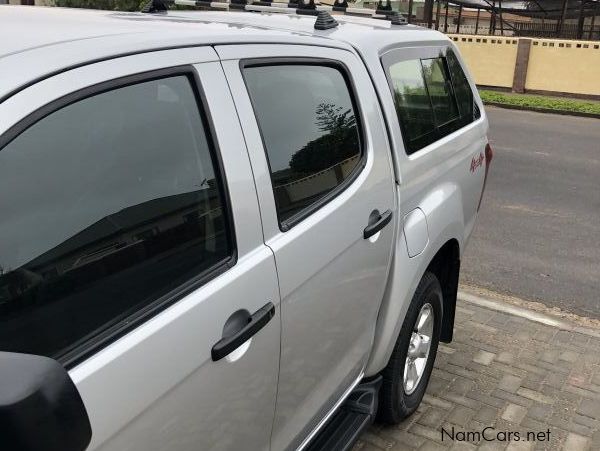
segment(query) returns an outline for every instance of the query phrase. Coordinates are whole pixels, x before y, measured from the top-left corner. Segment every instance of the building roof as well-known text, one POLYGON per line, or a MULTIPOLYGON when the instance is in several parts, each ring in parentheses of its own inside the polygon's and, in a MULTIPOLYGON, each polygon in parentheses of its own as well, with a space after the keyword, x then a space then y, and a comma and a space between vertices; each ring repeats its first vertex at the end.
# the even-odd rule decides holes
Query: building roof
POLYGON ((411 25, 392 25, 389 21, 347 16, 334 16, 341 24, 336 29, 320 31, 314 29, 315 17, 275 13, 192 11, 173 10, 165 14, 150 14, 44 7, 18 6, 0 6, 0 72, 2 79, 0 86, 0 101, 35 80, 66 69, 95 61, 124 55, 168 48, 237 43, 290 43, 312 45, 323 45, 348 49, 352 46, 362 53, 377 52, 391 45, 400 43, 447 40, 445 36, 435 31, 411 25))
POLYGON ((151 228, 156 226, 158 218, 177 217, 183 223, 183 214, 194 208, 200 212, 200 207, 206 208, 207 198, 216 195, 216 189, 208 189, 206 194, 199 190, 150 200, 139 204, 128 207, 107 216, 90 225, 46 252, 25 264, 28 269, 34 269, 54 263, 58 260, 85 250, 96 250, 94 246, 109 240, 115 245, 123 242, 123 236, 145 226, 151 228))

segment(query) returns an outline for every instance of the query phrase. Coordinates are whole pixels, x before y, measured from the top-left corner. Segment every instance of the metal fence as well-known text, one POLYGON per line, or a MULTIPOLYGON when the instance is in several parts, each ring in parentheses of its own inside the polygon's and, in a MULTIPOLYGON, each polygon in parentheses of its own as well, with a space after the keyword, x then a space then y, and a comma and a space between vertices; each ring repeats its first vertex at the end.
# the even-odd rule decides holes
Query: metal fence
MULTIPOLYGON (((449 33, 457 33, 487 35, 521 36, 526 37, 600 40, 600 0, 563 0, 561 9, 537 11, 502 7, 507 2, 486 0, 456 0, 452 1, 434 0, 425 0, 423 6, 415 7, 413 0, 408 0, 401 9, 410 22, 449 33)), ((539 0, 534 3, 545 3, 539 0)))
POLYGON ((557 31, 557 24, 553 23, 514 23, 514 36, 535 37, 549 37, 553 38, 558 37, 570 39, 600 40, 600 25, 583 24, 580 31, 578 24, 564 24, 559 34, 557 31))

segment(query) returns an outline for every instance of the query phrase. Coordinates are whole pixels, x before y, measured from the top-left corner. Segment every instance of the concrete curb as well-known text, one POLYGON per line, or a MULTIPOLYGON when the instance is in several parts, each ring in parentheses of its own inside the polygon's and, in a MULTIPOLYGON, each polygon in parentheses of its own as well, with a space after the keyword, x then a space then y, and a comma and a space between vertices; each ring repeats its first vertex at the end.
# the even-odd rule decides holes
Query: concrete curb
POLYGON ((600 338, 600 330, 581 326, 566 320, 511 304, 496 300, 479 296, 459 290, 458 295, 459 300, 469 303, 492 310, 501 312, 520 317, 563 330, 574 332, 593 337, 600 338))
POLYGON ((589 113, 564 110, 557 110, 544 108, 530 107, 493 102, 484 102, 484 106, 490 106, 502 108, 507 109, 512 109, 522 111, 530 111, 544 113, 582 117, 600 119, 600 114, 589 113))

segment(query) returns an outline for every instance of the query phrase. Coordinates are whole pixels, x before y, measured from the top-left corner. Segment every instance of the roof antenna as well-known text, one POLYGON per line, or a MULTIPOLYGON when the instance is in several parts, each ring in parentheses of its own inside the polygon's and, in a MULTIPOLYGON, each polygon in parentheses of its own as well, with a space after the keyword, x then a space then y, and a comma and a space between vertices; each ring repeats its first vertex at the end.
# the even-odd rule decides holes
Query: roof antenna
POLYGON ((168 11, 169 4, 173 4, 175 0, 150 0, 142 7, 141 12, 144 13, 162 13, 168 11))
POLYGON ((318 30, 325 30, 337 27, 339 24, 329 13, 328 11, 320 10, 318 13, 316 21, 313 27, 318 30))
POLYGON ((391 22, 392 25, 407 25, 408 23, 407 19, 397 11, 391 11, 387 16, 387 17, 391 22))

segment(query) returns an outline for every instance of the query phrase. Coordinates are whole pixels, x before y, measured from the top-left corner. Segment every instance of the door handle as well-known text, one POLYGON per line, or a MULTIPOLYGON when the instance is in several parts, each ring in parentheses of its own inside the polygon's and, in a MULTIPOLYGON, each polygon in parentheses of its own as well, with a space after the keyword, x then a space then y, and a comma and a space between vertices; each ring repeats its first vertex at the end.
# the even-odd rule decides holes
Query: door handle
POLYGON ((213 345, 211 352, 212 361, 217 361, 228 355, 244 343, 263 328, 271 319, 275 313, 275 307, 272 302, 268 302, 267 304, 258 310, 248 318, 247 324, 233 334, 223 338, 213 345))
POLYGON ((388 210, 383 213, 379 214, 377 210, 374 210, 371 214, 368 226, 364 230, 363 235, 364 239, 367 239, 374 235, 382 229, 391 221, 393 213, 391 210, 388 210))

